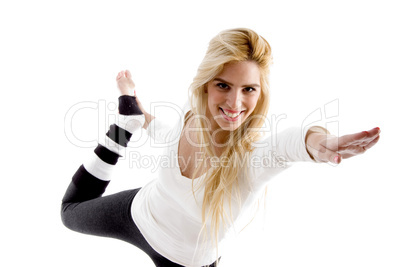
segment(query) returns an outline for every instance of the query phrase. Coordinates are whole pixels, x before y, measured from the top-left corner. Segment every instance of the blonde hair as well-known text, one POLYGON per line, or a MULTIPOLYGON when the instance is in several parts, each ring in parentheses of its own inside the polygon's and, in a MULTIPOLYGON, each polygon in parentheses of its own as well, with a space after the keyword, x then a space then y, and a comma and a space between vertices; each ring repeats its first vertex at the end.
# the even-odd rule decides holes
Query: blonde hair
MULTIPOLYGON (((264 123, 264 119, 267 115, 269 104, 269 67, 272 63, 271 48, 268 42, 251 29, 243 28, 238 28, 222 31, 210 41, 206 54, 189 89, 189 94, 191 110, 191 114, 194 120, 198 129, 208 129, 206 121, 201 118, 206 115, 207 103, 207 95, 205 91, 207 84, 223 71, 225 64, 233 62, 250 61, 257 63, 261 77, 261 92, 256 106, 254 110, 242 125, 230 133, 230 139, 220 157, 227 159, 225 167, 221 164, 210 168, 201 183, 205 190, 202 206, 203 229, 206 229, 207 221, 210 218, 211 228, 211 236, 215 241, 216 248, 218 248, 217 243, 219 231, 221 224, 226 225, 226 218, 230 218, 224 208, 224 201, 229 199, 230 216, 232 193, 240 200, 238 177, 242 170, 247 177, 246 169, 239 165, 237 160, 246 158, 254 148, 250 145, 261 137, 258 131, 251 131, 247 129, 260 129, 264 123)), ((194 194, 194 179, 200 176, 202 168, 209 157, 216 157, 215 153, 211 146, 203 145, 204 157, 192 175, 194 194)), ((199 144, 209 144, 213 142, 211 134, 208 130, 196 132, 199 144)))

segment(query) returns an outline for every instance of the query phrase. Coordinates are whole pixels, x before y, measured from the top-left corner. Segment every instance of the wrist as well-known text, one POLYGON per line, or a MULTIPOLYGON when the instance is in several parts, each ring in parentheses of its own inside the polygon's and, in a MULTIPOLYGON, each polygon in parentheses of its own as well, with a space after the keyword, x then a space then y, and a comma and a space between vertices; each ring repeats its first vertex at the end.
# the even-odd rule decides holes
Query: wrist
POLYGON ((326 129, 324 127, 318 126, 313 126, 311 127, 310 127, 306 134, 305 139, 305 144, 306 150, 308 154, 312 160, 317 161, 314 156, 312 152, 308 149, 315 146, 313 146, 309 145, 316 139, 321 135, 330 135, 330 132, 326 129))

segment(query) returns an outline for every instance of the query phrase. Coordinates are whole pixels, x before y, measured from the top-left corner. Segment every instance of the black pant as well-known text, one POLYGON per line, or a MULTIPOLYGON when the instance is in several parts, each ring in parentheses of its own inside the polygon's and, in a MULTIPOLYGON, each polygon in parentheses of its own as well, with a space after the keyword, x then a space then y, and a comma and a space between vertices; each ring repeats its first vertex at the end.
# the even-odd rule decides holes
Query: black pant
MULTIPOLYGON (((102 192, 94 193, 92 188, 92 192, 87 192, 86 186, 82 187, 71 182, 66 192, 62 202, 62 209, 61 214, 64 225, 70 229, 81 233, 105 237, 120 239, 134 245, 144 251, 150 257, 157 267, 173 267, 182 266, 171 261, 161 255, 154 250, 145 239, 133 221, 131 214, 131 204, 135 196, 141 188, 120 192, 115 194, 102 197, 102 192)), ((215 262, 209 266, 211 267, 215 266, 215 262)))

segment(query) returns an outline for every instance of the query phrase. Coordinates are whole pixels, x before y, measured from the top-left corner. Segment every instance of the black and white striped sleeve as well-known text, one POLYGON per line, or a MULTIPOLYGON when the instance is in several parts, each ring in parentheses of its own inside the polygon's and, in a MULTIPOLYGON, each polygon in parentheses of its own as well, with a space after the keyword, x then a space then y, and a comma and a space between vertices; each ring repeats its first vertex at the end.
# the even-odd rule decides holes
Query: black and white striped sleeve
POLYGON ((98 184, 100 188, 94 191, 104 191, 104 190, 111 179, 111 175, 116 164, 117 164, 119 157, 124 156, 125 150, 130 139, 133 133, 142 127, 145 121, 145 117, 139 108, 136 101, 136 97, 125 95, 119 96, 119 112, 117 122, 111 125, 103 140, 99 140, 98 146, 95 149, 93 154, 83 163, 73 178, 73 181, 77 187, 97 187, 96 184, 98 184))

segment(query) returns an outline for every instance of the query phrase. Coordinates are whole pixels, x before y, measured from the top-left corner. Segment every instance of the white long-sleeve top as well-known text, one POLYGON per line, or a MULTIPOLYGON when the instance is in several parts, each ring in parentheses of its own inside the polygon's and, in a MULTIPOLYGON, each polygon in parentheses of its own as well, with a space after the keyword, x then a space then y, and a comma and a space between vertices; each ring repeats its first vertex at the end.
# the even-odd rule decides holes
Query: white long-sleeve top
MULTIPOLYGON (((218 256, 213 241, 209 238, 204 242, 203 236, 200 232, 202 225, 202 207, 204 192, 202 186, 193 196, 192 185, 192 179, 182 176, 178 162, 178 144, 184 124, 184 115, 189 109, 188 104, 174 127, 167 127, 156 118, 150 122, 147 130, 148 134, 160 143, 166 144, 162 156, 170 157, 171 163, 159 167, 156 178, 139 190, 133 201, 131 212, 134 221, 147 241, 158 253, 172 261, 185 266, 202 266, 212 264, 220 255, 225 243, 240 230, 251 220, 251 210, 263 192, 268 181, 273 177, 290 166, 291 162, 302 161, 314 162, 307 153, 305 146, 305 132, 299 128, 290 128, 277 135, 272 135, 264 138, 254 144, 255 148, 245 166, 249 175, 249 179, 239 174, 241 204, 233 196, 232 205, 232 214, 234 223, 225 228, 222 224, 218 239, 218 256)), ((204 179, 206 173, 194 181, 195 186, 204 179)))

